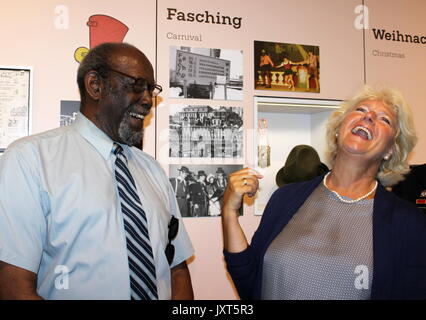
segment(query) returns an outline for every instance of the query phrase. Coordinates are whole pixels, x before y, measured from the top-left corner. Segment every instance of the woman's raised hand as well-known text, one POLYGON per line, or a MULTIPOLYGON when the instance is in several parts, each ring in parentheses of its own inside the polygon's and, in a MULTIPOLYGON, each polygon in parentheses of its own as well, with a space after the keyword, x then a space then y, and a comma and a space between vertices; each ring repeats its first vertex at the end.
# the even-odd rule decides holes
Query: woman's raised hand
POLYGON ((258 190, 259 184, 258 179, 264 178, 261 174, 255 170, 250 168, 245 168, 238 171, 234 172, 228 176, 228 184, 224 196, 224 200, 223 209, 230 210, 239 210, 242 204, 243 197, 246 193, 250 197, 254 196, 258 190))

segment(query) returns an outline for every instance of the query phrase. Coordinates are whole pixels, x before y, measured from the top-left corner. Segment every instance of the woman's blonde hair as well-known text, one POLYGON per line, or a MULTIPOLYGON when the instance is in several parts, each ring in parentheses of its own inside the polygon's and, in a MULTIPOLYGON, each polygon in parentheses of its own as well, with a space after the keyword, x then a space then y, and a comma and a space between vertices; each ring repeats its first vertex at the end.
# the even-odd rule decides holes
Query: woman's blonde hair
POLYGON ((416 144, 417 140, 411 109, 400 91, 384 86, 377 86, 373 87, 365 85, 361 91, 353 98, 342 103, 340 108, 331 114, 327 124, 327 130, 328 156, 330 164, 333 166, 338 151, 337 140, 337 134, 346 115, 362 102, 366 100, 377 100, 392 108, 395 111, 397 119, 397 131, 393 148, 393 154, 389 160, 383 160, 379 168, 377 175, 377 179, 385 186, 390 186, 395 184, 403 179, 403 175, 409 172, 408 156, 416 144))

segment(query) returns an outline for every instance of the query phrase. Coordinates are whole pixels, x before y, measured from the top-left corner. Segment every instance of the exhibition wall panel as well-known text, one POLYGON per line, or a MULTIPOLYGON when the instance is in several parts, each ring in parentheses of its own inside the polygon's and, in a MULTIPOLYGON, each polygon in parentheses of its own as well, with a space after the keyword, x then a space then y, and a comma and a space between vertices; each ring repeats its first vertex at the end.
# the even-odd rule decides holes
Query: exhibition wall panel
MULTIPOLYGON (((362 2, 354 0, 348 1, 330 0, 322 1, 308 0, 296 4, 275 0, 264 3, 240 0, 232 1, 194 1, 159 0, 158 5, 157 60, 158 80, 165 88, 162 101, 157 110, 157 158, 167 172, 170 164, 179 164, 188 167, 201 164, 238 164, 255 167, 255 119, 257 110, 253 103, 255 96, 286 97, 308 99, 344 99, 364 83, 363 33, 353 25, 357 15, 354 10, 362 2), (242 109, 243 134, 241 155, 220 157, 215 141, 225 134, 216 131, 215 126, 206 124, 207 113, 201 111, 222 107, 242 109), (308 59, 308 50, 312 50, 318 59, 317 72, 319 87, 312 83, 310 88, 301 84, 303 63, 306 71, 309 66, 308 59), (260 77, 259 60, 262 48, 267 49, 273 61, 271 88, 266 87, 260 77), (292 71, 301 77, 295 79, 294 90, 285 85, 283 67, 277 68, 285 56, 293 62, 292 71), (223 59, 229 61, 231 69, 220 74, 223 59), (222 80, 228 77, 229 87, 224 87, 222 80), (217 71, 217 78, 208 78, 217 71), (261 46, 256 48, 255 41, 261 46)), ((195 257, 190 267, 196 297, 200 299, 235 299, 237 295, 227 275, 222 256, 223 247, 220 218, 210 217, 186 217, 185 222, 196 250, 195 257)), ((285 143, 291 150, 291 144, 301 140, 309 143, 312 134, 310 126, 302 126, 303 135, 293 141, 294 133, 287 134, 285 124, 291 121, 293 127, 298 123, 310 122, 310 117, 303 113, 289 116, 278 113, 274 120, 287 119, 281 127, 285 143)), ((255 210, 254 200, 245 203, 243 216, 239 219, 249 240, 252 236, 259 222, 259 216, 254 216, 255 210)), ((232 148, 232 142, 224 138, 224 143, 232 148)), ((322 137, 316 137, 316 143, 321 144, 322 137)), ((198 172, 193 172, 194 180, 198 172)), ((225 122, 228 127, 233 124, 225 122)))
MULTIPOLYGON (((0 12, 0 26, 2 37, 2 49, 0 53, 0 65, 15 65, 33 66, 34 74, 32 132, 36 133, 59 126, 62 101, 74 101, 73 108, 78 108, 80 99, 76 82, 76 76, 79 62, 87 50, 99 43, 108 41, 127 42, 131 43, 143 50, 149 59, 155 64, 156 17, 155 12, 156 0, 146 0, 139 2, 128 0, 118 2, 112 1, 93 0, 88 2, 67 0, 63 1, 50 0, 37 2, 25 0, 20 0, 4 3, 0 12)), ((145 145, 146 150, 151 154, 155 154, 155 121, 151 117, 147 130, 145 145)))
POLYGON ((423 122, 426 117, 425 99, 423 95, 426 90, 426 82, 422 79, 426 72, 426 63, 425 59, 426 49, 426 21, 423 16, 426 11, 426 2, 422 0, 415 0, 407 1, 399 0, 388 3, 378 0, 366 0, 364 4, 368 7, 369 20, 368 27, 365 31, 365 46, 366 80, 368 84, 385 83, 401 90, 410 104, 414 114, 415 126, 419 137, 419 141, 412 155, 411 162, 419 164, 426 162, 426 127, 423 122))

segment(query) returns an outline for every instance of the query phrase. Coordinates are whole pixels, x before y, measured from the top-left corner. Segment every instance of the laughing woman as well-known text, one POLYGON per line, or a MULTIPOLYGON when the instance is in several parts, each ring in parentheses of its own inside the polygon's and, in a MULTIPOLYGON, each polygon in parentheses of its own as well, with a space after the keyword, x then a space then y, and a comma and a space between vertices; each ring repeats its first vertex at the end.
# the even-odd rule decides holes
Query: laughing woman
POLYGON ((260 174, 252 169, 245 168, 230 175, 222 212, 225 258, 228 270, 242 299, 409 299, 426 298, 426 217, 414 206, 388 192, 385 188, 399 181, 408 170, 407 156, 415 145, 416 138, 410 109, 400 93, 392 89, 365 87, 362 92, 352 99, 342 104, 341 108, 332 114, 328 122, 327 135, 332 171, 310 181, 286 185, 278 189, 270 199, 258 228, 249 245, 238 221, 238 212, 244 195, 253 196, 257 191, 260 174))

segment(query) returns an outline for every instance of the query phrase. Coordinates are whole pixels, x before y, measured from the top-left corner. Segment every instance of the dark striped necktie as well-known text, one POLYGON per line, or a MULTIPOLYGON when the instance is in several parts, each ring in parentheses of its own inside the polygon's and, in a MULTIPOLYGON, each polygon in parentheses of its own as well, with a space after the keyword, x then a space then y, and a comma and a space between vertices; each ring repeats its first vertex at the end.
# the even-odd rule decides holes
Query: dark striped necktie
POLYGON ((156 274, 152 250, 149 237, 147 219, 139 198, 135 182, 127 166, 127 160, 120 145, 114 143, 112 152, 116 155, 115 166, 115 173, 123 217, 128 255, 131 293, 131 299, 140 300, 158 300, 156 281, 156 274))

